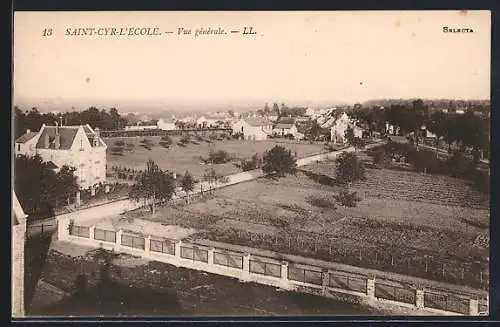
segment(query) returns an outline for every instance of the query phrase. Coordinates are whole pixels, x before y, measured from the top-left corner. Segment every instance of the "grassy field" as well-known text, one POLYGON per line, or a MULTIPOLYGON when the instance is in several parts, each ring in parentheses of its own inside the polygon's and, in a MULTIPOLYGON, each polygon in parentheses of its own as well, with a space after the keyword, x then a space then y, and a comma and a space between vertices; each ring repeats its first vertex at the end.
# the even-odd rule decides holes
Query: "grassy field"
MULTIPOLYGON (((409 268, 424 269, 424 256, 431 255, 435 266, 427 268, 437 270, 436 274, 454 274, 454 279, 465 279, 468 271, 472 278, 479 278, 477 269, 488 268, 471 268, 470 264, 476 261, 486 262, 488 255, 488 248, 484 246, 484 238, 489 232, 489 215, 488 200, 465 181, 443 176, 433 176, 406 171, 367 169, 367 180, 353 185, 351 189, 357 191, 362 199, 355 209, 335 205, 334 196, 340 189, 336 186, 326 185, 312 176, 301 172, 278 181, 262 179, 218 190, 215 195, 190 204, 166 207, 153 219, 170 223, 176 223, 211 231, 202 236, 219 238, 225 233, 235 235, 233 239, 226 237, 225 241, 254 243, 258 246, 276 238, 275 244, 286 242, 291 246, 312 240, 316 249, 301 251, 305 255, 317 255, 326 248, 333 259, 342 261, 346 260, 356 264, 375 259, 393 265, 403 265, 409 268), (284 230, 275 224, 276 216, 289 222, 291 230, 284 230), (244 236, 247 232, 263 236, 256 241, 244 236), (298 230, 304 235, 296 239, 290 235, 295 235, 298 230)), ((304 167, 308 171, 327 175, 329 179, 334 179, 334 161, 304 167)), ((482 270, 480 280, 485 281, 487 272, 482 270)), ((300 252, 301 245, 298 249, 285 251, 300 252)), ((143 216, 144 212, 130 213, 143 216)))
MULTIPOLYGON (((203 164, 199 156, 208 157, 210 149, 227 151, 235 160, 240 159, 250 159, 255 153, 262 155, 265 150, 268 150, 278 144, 286 147, 299 157, 303 157, 321 152, 325 150, 323 144, 293 143, 289 142, 268 140, 264 141, 244 141, 232 140, 216 141, 212 144, 204 141, 198 141, 194 137, 190 138, 196 143, 191 143, 184 146, 178 145, 180 137, 172 137, 173 143, 168 149, 160 145, 160 137, 142 137, 138 138, 109 138, 104 141, 108 144, 108 150, 112 148, 117 140, 125 141, 125 145, 132 144, 131 151, 124 150, 122 155, 114 155, 109 151, 107 155, 107 163, 108 169, 113 166, 117 166, 141 170, 145 168, 145 164, 149 158, 157 162, 160 168, 172 171, 178 173, 183 173, 188 170, 197 177, 201 177, 208 166, 203 164), (145 139, 150 139, 153 145, 151 150, 142 147, 140 142, 145 139)), ((212 166, 218 174, 227 175, 242 171, 230 163, 213 165, 212 166)))

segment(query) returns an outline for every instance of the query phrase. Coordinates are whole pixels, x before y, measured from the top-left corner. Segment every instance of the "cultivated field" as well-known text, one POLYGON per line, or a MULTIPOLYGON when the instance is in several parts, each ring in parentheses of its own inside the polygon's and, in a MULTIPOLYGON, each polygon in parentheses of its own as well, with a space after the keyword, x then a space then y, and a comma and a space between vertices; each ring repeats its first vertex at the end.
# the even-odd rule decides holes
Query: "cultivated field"
POLYGON ((104 141, 108 144, 108 150, 115 145, 116 141, 120 140, 124 141, 125 145, 132 144, 132 151, 124 150, 122 155, 113 155, 108 151, 107 160, 108 169, 113 166, 118 166, 126 168, 141 170, 145 168, 145 165, 148 159, 152 159, 163 169, 172 171, 180 174, 188 170, 194 175, 198 177, 202 176, 208 167, 213 167, 218 174, 225 175, 241 172, 241 170, 234 166, 231 162, 224 164, 204 165, 199 156, 208 157, 210 149, 227 151, 234 160, 243 159, 250 159, 255 153, 262 155, 265 150, 269 150, 276 145, 282 145, 292 151, 292 155, 296 153, 299 158, 323 152, 325 151, 324 144, 310 144, 305 142, 297 143, 276 140, 256 141, 227 140, 210 143, 203 141, 198 141, 194 137, 190 138, 196 143, 190 143, 184 146, 178 145, 180 137, 172 137, 173 143, 168 149, 160 145, 160 137, 140 137, 136 138, 109 138, 104 141), (149 150, 141 146, 141 141, 148 138, 153 143, 153 147, 149 150))
MULTIPOLYGON (((217 190, 215 194, 190 204, 166 207, 153 219, 203 229, 202 237, 214 238, 229 242, 244 243, 333 260, 381 268, 385 265, 391 265, 388 269, 458 282, 471 278, 482 284, 486 282, 487 268, 477 262, 486 262, 488 255, 488 244, 489 215, 488 200, 464 181, 444 176, 433 176, 406 171, 367 169, 367 180, 353 185, 351 189, 357 191, 362 199, 356 208, 348 208, 337 205, 334 210, 334 197, 340 187, 328 185, 307 173, 307 171, 328 175, 326 180, 334 178, 334 161, 304 167, 306 171, 277 181, 262 179, 217 190), (288 230, 276 223, 276 217, 289 223, 288 230)), ((144 211, 132 214, 144 216, 144 211)))

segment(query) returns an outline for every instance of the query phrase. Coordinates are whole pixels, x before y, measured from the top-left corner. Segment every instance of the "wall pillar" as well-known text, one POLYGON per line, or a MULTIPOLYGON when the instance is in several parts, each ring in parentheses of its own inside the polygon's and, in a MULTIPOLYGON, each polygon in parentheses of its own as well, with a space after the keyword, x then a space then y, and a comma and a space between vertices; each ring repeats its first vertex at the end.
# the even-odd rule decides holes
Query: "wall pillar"
POLYGON ((182 242, 183 241, 179 240, 175 243, 175 256, 179 258, 181 258, 181 246, 182 242))
POLYGON ((243 265, 242 274, 240 280, 244 281, 248 281, 250 278, 250 254, 244 254, 243 257, 243 265))
POLYGON ((423 309, 425 305, 424 298, 424 290, 418 289, 416 291, 415 301, 415 306, 419 309, 423 309))
POLYGON ((90 240, 94 240, 95 232, 95 225, 91 226, 89 228, 89 238, 90 240))
POLYGON ((212 248, 208 249, 208 262, 207 262, 209 266, 213 266, 214 264, 214 255, 215 249, 213 246, 212 248))
POLYGON ((122 231, 121 229, 116 232, 116 240, 115 249, 116 251, 120 251, 121 249, 121 241, 122 231))
POLYGON ((373 278, 369 278, 368 277, 366 286, 367 292, 368 293, 366 293, 369 298, 375 298, 375 279, 373 278))
POLYGON ((58 229, 58 239, 59 241, 63 241, 68 239, 69 231, 68 229, 69 225, 69 219, 67 218, 65 219, 58 219, 57 227, 58 229))
POLYGON ((479 314, 479 303, 477 299, 470 299, 469 302, 469 315, 474 316, 480 315, 479 314))
POLYGON ((328 293, 329 281, 330 277, 329 272, 328 270, 323 270, 322 273, 322 293, 323 295, 327 295, 328 293))
POLYGON ((151 237, 149 234, 145 239, 145 251, 146 253, 150 253, 150 251, 151 237))
POLYGON ((281 264, 281 280, 283 281, 287 281, 288 279, 288 262, 284 261, 281 264))

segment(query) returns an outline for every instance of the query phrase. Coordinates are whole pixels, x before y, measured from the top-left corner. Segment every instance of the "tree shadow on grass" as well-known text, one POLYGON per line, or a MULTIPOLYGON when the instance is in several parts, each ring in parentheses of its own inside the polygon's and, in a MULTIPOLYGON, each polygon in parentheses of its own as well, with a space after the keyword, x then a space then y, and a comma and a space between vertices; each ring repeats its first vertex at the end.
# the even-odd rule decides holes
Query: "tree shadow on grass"
POLYGON ((110 280, 104 280, 91 288, 83 292, 77 293, 40 310, 41 311, 33 314, 45 316, 125 316, 129 317, 140 316, 178 316, 183 314, 183 309, 174 290, 154 290, 143 287, 135 287, 114 281, 110 280))
POLYGON ((25 262, 24 285, 24 299, 26 311, 29 311, 32 299, 37 287, 48 252, 52 241, 52 233, 51 233, 27 239, 25 243, 25 262))

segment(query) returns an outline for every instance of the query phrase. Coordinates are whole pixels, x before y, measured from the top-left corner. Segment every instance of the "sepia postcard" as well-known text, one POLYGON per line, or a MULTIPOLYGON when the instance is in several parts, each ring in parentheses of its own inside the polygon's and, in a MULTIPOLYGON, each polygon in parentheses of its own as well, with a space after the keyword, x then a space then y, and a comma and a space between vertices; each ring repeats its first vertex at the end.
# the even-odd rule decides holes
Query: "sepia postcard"
POLYGON ((458 316, 489 315, 490 155, 490 81, 491 15, 489 11, 177 11, 15 12, 13 29, 12 242, 12 318, 80 317, 193 317, 458 316))

